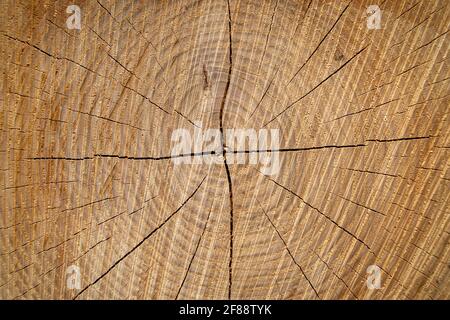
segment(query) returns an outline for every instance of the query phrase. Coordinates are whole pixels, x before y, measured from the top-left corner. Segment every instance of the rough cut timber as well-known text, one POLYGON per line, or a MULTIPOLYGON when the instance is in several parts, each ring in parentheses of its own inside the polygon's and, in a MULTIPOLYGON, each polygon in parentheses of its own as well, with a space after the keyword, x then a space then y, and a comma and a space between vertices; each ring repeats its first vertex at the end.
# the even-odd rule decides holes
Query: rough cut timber
POLYGON ((195 1, 55 1, 1 0, 0 16, 1 61, 0 158, 0 298, 7 299, 338 299, 450 299, 449 208, 449 74, 450 3, 446 0, 294 1, 223 0, 195 1), (279 156, 281 167, 277 175, 262 175, 259 165, 231 163, 234 148, 212 155, 222 160, 219 164, 200 163, 176 165, 171 158, 173 130, 184 128, 190 132, 199 127, 221 129, 221 146, 226 143, 223 134, 228 128, 279 129, 281 147, 271 152, 279 156), (66 8, 74 3, 81 9, 81 29, 68 29, 66 8), (369 290, 366 282, 371 264, 381 269, 381 289, 369 290), (368 28, 368 6, 375 4, 381 9, 381 29, 368 28), (79 286, 68 287, 68 267, 79 268, 79 286))

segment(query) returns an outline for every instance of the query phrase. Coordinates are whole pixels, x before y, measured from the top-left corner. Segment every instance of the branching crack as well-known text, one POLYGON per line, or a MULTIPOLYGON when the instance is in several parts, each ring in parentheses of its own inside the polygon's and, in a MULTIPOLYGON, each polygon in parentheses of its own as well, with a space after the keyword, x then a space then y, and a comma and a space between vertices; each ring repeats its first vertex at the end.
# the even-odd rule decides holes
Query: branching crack
POLYGON ((302 201, 304 204, 317 212, 329 221, 338 228, 356 240, 369 250, 369 252, 373 253, 368 245, 363 241, 357 237, 352 233, 344 227, 340 225, 320 210, 309 203, 299 195, 281 184, 265 175, 258 170, 257 171, 269 180, 278 186, 287 191, 302 201))
POLYGON ((343 10, 338 17, 332 26, 319 43, 307 59, 302 65, 295 73, 288 82, 288 86, 292 81, 298 74, 303 68, 310 60, 317 51, 321 45, 332 31, 335 27, 349 6, 351 4, 349 3, 343 10))
POLYGON ((294 262, 301 272, 318 298, 321 299, 317 291, 313 285, 312 284, 310 280, 305 273, 302 267, 301 266, 294 257, 289 248, 286 242, 279 231, 278 230, 273 222, 270 218, 267 213, 261 205, 259 201, 257 199, 259 206, 270 223, 273 228, 276 232, 279 238, 283 243, 285 248, 293 262, 294 262))
POLYGON ((313 92, 324 83, 328 80, 335 75, 347 65, 354 59, 364 51, 368 46, 365 46, 357 52, 337 69, 322 80, 315 86, 293 102, 291 103, 273 118, 262 126, 265 127, 269 124, 275 120, 288 110, 297 103, 299 102, 313 92))
POLYGON ((104 277, 118 265, 122 261, 137 249, 147 240, 160 229, 178 213, 183 207, 196 193, 199 190, 206 178, 206 175, 197 187, 189 197, 172 213, 158 226, 149 233, 138 243, 121 257, 103 273, 92 282, 85 287, 78 293, 77 293, 73 299, 76 299, 89 288, 94 285, 104 277))

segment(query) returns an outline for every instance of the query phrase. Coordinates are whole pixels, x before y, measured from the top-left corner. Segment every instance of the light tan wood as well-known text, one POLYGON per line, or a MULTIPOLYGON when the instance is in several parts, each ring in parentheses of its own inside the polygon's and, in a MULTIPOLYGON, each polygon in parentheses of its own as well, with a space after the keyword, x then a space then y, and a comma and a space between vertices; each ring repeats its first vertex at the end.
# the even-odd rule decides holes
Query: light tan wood
POLYGON ((1 5, 1 132, 0 297, 4 299, 387 299, 449 299, 450 288, 449 265, 449 42, 450 6, 447 0, 419 1, 259 1, 255 0, 203 1, 28 1, 4 0, 1 5), (232 150, 225 151, 221 164, 173 164, 171 134, 178 127, 194 132, 197 122, 203 128, 227 128, 279 129, 281 170, 277 176, 262 175, 257 165, 231 163, 232 150), (81 30, 66 28, 67 7, 74 3, 81 8, 81 30), (367 28, 367 6, 377 4, 381 10, 381 29, 367 28), (366 284, 370 264, 381 267, 381 289, 369 290, 366 284), (67 267, 79 266, 81 287, 73 290, 67 286, 67 267))

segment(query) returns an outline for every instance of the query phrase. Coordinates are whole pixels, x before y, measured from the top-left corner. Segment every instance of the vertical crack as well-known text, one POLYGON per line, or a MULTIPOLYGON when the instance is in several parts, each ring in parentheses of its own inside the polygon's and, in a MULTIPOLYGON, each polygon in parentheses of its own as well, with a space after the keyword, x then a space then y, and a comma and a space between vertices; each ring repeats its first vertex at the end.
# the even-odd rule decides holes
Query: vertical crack
POLYGON ((222 153, 223 161, 227 177, 229 193, 230 211, 230 242, 229 249, 230 247, 229 256, 229 281, 228 298, 231 299, 232 277, 233 248, 233 200, 232 181, 226 155, 226 146, 224 138, 223 120, 224 112, 224 108, 228 98, 229 89, 231 77, 232 67, 232 42, 231 15, 230 4, 229 0, 227 0, 228 16, 229 47, 229 63, 228 76, 223 98, 220 111, 220 129, 222 149, 222 153))

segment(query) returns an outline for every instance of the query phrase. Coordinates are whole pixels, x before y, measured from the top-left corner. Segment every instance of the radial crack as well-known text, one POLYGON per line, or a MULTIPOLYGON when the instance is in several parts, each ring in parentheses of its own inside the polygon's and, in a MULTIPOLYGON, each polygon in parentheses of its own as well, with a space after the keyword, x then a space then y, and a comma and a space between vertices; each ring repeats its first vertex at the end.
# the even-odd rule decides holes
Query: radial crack
POLYGON ((278 0, 277 1, 273 10, 270 24, 269 29, 269 30, 266 36, 265 45, 263 51, 263 55, 259 63, 258 70, 258 74, 259 74, 262 62, 263 62, 266 53, 267 47, 267 46, 272 29, 273 24, 276 11, 276 10, 278 6, 278 0))
POLYGON ((307 59, 302 65, 295 73, 288 82, 288 86, 292 81, 298 74, 303 68, 310 60, 317 51, 321 45, 332 31, 335 27, 349 6, 351 4, 349 3, 343 10, 338 17, 332 26, 319 43, 307 59))
POLYGON ((315 86, 299 98, 295 100, 295 101, 291 103, 284 109, 273 118, 265 124, 262 126, 265 127, 276 119, 288 110, 297 103, 306 97, 313 92, 320 86, 336 74, 341 70, 360 54, 369 46, 365 46, 356 53, 349 59, 338 68, 322 80, 315 86))
POLYGON ((138 243, 130 250, 128 251, 121 257, 110 267, 103 273, 94 281, 83 288, 80 292, 75 295, 74 300, 76 299, 89 288, 94 285, 104 277, 118 265, 123 260, 137 249, 147 240, 161 228, 177 214, 183 207, 196 193, 200 188, 206 178, 206 175, 191 195, 172 213, 157 227, 149 233, 138 243))
POLYGON ((191 259, 184 277, 177 293, 175 300, 177 300, 185 282, 189 273, 192 264, 195 258, 202 239, 207 227, 209 220, 211 212, 211 209, 208 214, 208 216, 203 228, 202 232, 197 242, 195 250, 191 259))
POLYGON ((287 191, 299 199, 306 205, 317 212, 324 217, 334 225, 349 235, 360 243, 369 250, 369 252, 373 254, 370 247, 363 241, 357 237, 352 233, 345 228, 340 225, 339 224, 317 208, 312 205, 305 200, 299 195, 281 184, 265 175, 258 170, 257 171, 269 180, 273 182, 275 184, 287 191))
POLYGON ((293 262, 294 262, 301 272, 318 298, 321 299, 317 291, 313 285, 312 284, 309 278, 308 278, 300 264, 297 262, 290 250, 286 242, 270 218, 267 213, 261 205, 258 199, 257 201, 259 206, 270 223, 273 228, 276 232, 279 238, 283 243, 285 248, 293 262))

